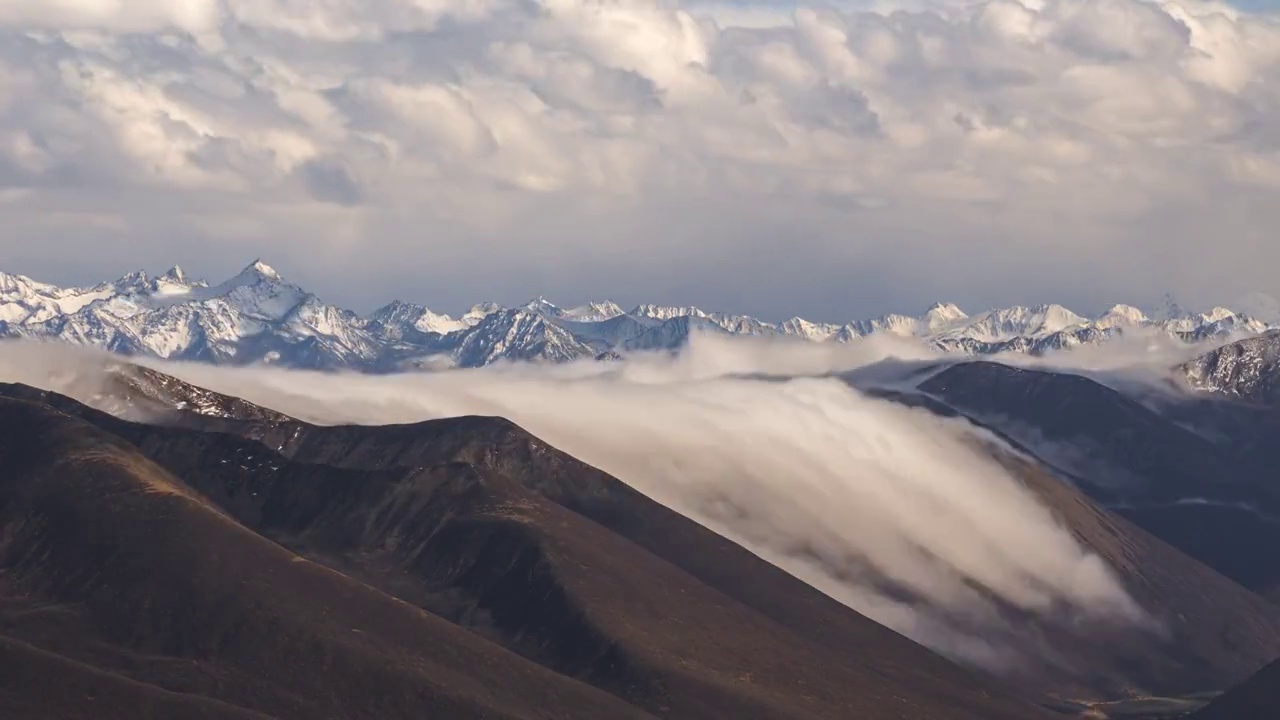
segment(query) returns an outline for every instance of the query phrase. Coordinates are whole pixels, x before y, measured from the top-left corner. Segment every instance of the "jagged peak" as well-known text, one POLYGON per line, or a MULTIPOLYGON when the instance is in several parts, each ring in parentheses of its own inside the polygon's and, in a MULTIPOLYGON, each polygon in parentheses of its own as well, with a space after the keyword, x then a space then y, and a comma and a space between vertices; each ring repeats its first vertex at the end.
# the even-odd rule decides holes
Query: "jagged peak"
POLYGON ((283 283, 283 279, 276 270, 259 259, 244 267, 237 275, 235 275, 212 290, 215 295, 231 291, 237 288, 253 286, 264 283, 268 284, 283 283))
POLYGON ((563 310, 557 305, 546 298, 545 296, 540 295, 524 304, 521 308, 535 313, 548 315, 554 317, 558 317, 563 314, 563 310))
POLYGON ((944 303, 939 301, 930 305, 926 312, 926 316, 931 316, 944 317, 950 319, 963 319, 969 317, 964 311, 954 303, 944 303))
POLYGON ((1236 312, 1224 307, 1219 306, 1200 314, 1201 319, 1205 322, 1218 322, 1238 316, 1236 312))
POLYGON ((969 319, 968 315, 955 304, 935 302, 928 309, 923 317, 924 322, 930 332, 940 331, 969 319))
POLYGON ((707 313, 694 306, 668 306, 653 304, 642 304, 635 307, 629 314, 634 316, 645 317, 661 320, 669 320, 674 318, 687 316, 706 317, 707 313))
POLYGON ((376 309, 368 314, 367 318, 373 320, 384 320, 400 318, 405 315, 410 314, 416 314, 427 310, 425 307, 417 304, 408 302, 399 299, 395 299, 385 305, 376 309))
POLYGON ((611 319, 625 314, 624 310, 616 303, 610 300, 588 302, 583 305, 564 310, 562 313, 564 317, 575 320, 584 320, 599 321, 611 319))
POLYGON ((1145 313, 1135 306, 1124 304, 1115 304, 1104 313, 1103 316, 1116 315, 1132 316, 1134 317, 1141 316, 1145 317, 1145 313))
POLYGON ((240 274, 242 275, 256 275, 260 277, 272 280, 282 280, 281 276, 275 269, 258 258, 248 265, 240 274))
POLYGON ((427 309, 419 304, 406 301, 397 298, 374 311, 371 315, 376 315, 385 311, 395 310, 404 308, 417 309, 427 309))
POLYGON ((1139 325, 1149 321, 1148 316, 1141 310, 1133 306, 1125 304, 1116 304, 1097 317, 1094 321, 1104 327, 1110 327, 1118 325, 1139 325))
POLYGON ((0 271, 0 291, 5 292, 13 292, 24 289, 40 286, 40 284, 28 277, 21 275, 0 271))
POLYGON ((1270 326, 1252 315, 1220 307, 1170 323, 1153 321, 1131 305, 1117 305, 1094 319, 1084 319, 1059 304, 1001 307, 970 317, 954 303, 934 302, 922 316, 892 314, 839 326, 794 317, 776 324, 743 315, 704 312, 693 306, 641 304, 629 316, 608 299, 562 310, 543 295, 511 310, 495 303, 479 303, 459 318, 438 314, 421 305, 397 299, 364 317, 325 303, 288 282, 259 258, 233 278, 211 289, 204 282, 191 282, 179 266, 143 284, 144 271, 84 289, 40 284, 22 276, 0 273, 0 319, 29 336, 65 337, 75 342, 91 342, 164 357, 201 352, 233 355, 242 339, 268 337, 245 332, 276 334, 289 343, 308 337, 338 338, 325 362, 338 366, 383 362, 383 353, 394 363, 415 352, 457 356, 463 342, 468 352, 488 343, 491 347, 473 357, 526 358, 543 352, 550 342, 557 357, 632 348, 637 331, 651 334, 644 347, 675 347, 695 329, 742 335, 798 335, 817 342, 842 342, 879 333, 921 338, 945 350, 980 354, 1000 350, 1037 351, 1103 341, 1130 327, 1151 327, 1190 341, 1265 331, 1270 326), (199 333, 190 330, 192 318, 202 323, 199 333), (98 311, 113 313, 105 325, 98 311), (467 338, 484 321, 475 338, 467 338), (605 322, 619 316, 625 322, 605 322))
POLYGON ((161 279, 176 283, 181 283, 185 284, 187 281, 187 276, 181 267, 175 264, 158 279, 161 279))
POLYGON ((482 302, 474 305, 463 314, 463 319, 481 319, 491 314, 504 310, 504 307, 498 303, 492 302, 482 302))
POLYGON ((148 282, 148 274, 143 270, 136 270, 121 277, 115 284, 125 286, 129 285, 144 284, 148 282))

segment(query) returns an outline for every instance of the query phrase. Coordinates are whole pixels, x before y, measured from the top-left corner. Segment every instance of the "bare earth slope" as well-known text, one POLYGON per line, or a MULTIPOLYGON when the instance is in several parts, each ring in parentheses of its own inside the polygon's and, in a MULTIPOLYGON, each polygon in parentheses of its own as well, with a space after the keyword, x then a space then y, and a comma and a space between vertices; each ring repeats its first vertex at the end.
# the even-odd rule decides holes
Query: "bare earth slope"
POLYGON ((1217 698, 1205 708, 1191 716, 1191 720, 1272 720, 1280 716, 1280 660, 1259 672, 1248 680, 1217 698))
MULTIPOLYGON (((4 393, 46 403, 0 400, 0 578, 4 607, 0 661, 21 662, 33 654, 99 687, 63 716, 94 717, 95 699, 108 695, 136 705, 136 717, 398 718, 403 717, 812 718, 1030 720, 1044 713, 807 587, 727 541, 544 445, 506 421, 479 417, 392 428, 321 428, 256 416, 240 426, 241 433, 131 424, 46 393, 9 385, 4 393)), ((0 681, 0 708, 40 705, 43 685, 0 681)))
MULTIPOLYGON (((121 440, 46 407, 6 399, 0 402, 0 467, 5 468, 0 490, 0 594, 3 598, 5 657, 22 666, 35 654, 49 665, 74 668, 80 682, 108 686, 102 697, 87 692, 78 704, 62 690, 62 674, 38 676, 23 684, 6 680, 1 707, 23 707, 44 696, 69 705, 56 710, 59 717, 102 717, 100 706, 134 702, 133 716, 179 717, 380 718, 415 717, 424 712, 450 718, 642 717, 646 715, 608 695, 528 662, 448 622, 299 557, 241 526, 121 440)), ((50 706, 36 716, 55 714, 50 706)))

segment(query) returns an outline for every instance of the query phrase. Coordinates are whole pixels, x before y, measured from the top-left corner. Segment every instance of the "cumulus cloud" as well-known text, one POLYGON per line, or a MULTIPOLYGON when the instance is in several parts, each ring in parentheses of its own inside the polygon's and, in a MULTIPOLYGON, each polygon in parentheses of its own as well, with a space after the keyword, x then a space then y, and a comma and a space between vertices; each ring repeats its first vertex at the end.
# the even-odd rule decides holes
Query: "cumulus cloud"
MULTIPOLYGON (((994 441, 963 424, 867 397, 827 372, 853 368, 859 358, 828 356, 825 363, 800 345, 735 344, 695 345, 678 357, 653 356, 620 363, 550 367, 518 366, 393 376, 326 375, 267 369, 232 369, 165 363, 156 367, 217 390, 232 393, 314 422, 383 424, 473 414, 506 416, 564 451, 612 474, 652 498, 734 540, 864 614, 949 655, 999 671, 1014 672, 1057 662, 1056 649, 1039 628, 1128 627, 1144 633, 1152 626, 1104 561, 1081 546, 985 446, 994 441)), ((0 377, 60 390, 101 406, 109 358, 101 353, 8 343, 0 354, 0 377)))
POLYGON ((391 292, 451 310, 487 297, 508 302, 556 290, 570 302, 609 292, 627 300, 684 300, 778 317, 799 313, 830 320, 915 309, 940 296, 977 306, 1051 300, 1100 307, 1118 300, 1142 302, 1171 287, 1196 304, 1228 301, 1241 288, 1280 292, 1269 272, 1280 252, 1263 234, 1280 219, 1273 197, 1280 185, 1280 26, 1271 18, 1197 0, 993 0, 977 3, 850 3, 843 6, 686 4, 620 0, 193 0, 150 2, 0 0, 0 218, 9 230, 0 247, 15 269, 56 280, 98 280, 105 262, 119 270, 177 260, 219 274, 255 254, 266 255, 335 301, 369 305, 391 292))

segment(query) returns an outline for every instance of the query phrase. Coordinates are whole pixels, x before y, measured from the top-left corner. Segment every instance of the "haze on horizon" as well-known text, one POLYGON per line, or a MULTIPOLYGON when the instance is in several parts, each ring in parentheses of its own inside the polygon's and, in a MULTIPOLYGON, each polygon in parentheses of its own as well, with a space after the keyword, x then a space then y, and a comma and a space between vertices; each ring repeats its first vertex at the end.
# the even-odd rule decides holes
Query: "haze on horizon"
POLYGON ((0 269, 62 284, 92 283, 139 268, 158 272, 174 262, 216 283, 257 255, 330 302, 366 311, 396 296, 452 312, 486 299, 514 306, 540 294, 567 305, 593 299, 697 305, 779 319, 792 315, 827 321, 922 310, 937 299, 967 309, 1053 302, 1090 314, 1119 301, 1152 307, 1170 290, 1185 306, 1238 305, 1251 291, 1280 296, 1280 246, 1269 233, 1280 216, 1280 24, 1264 2, 1256 13, 1196 0, 995 0, 978 4, 902 2, 827 5, 484 0, 472 4, 399 0, 177 0, 138 2, 0 0, 0 269))

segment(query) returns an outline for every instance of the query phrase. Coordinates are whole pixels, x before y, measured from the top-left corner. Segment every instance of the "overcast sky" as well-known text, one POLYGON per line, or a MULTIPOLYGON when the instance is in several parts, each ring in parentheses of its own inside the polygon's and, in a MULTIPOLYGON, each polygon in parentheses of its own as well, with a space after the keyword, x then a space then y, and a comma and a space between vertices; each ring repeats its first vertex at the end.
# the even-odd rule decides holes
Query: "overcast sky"
POLYGON ((912 0, 818 5, 535 0, 0 0, 0 268, 59 283, 89 283, 141 267, 157 273, 175 262, 216 281, 261 255, 284 275, 331 301, 365 311, 395 296, 453 312, 483 299, 515 304, 541 293, 565 305, 608 296, 618 301, 687 303, 781 319, 795 314, 831 321, 923 309, 936 299, 970 308, 1057 301, 1089 313, 1121 301, 1152 306, 1168 291, 1190 306, 1233 302, 1251 291, 1280 296, 1280 29, 1274 17, 1191 0, 999 0, 974 4, 912 0))

